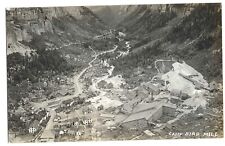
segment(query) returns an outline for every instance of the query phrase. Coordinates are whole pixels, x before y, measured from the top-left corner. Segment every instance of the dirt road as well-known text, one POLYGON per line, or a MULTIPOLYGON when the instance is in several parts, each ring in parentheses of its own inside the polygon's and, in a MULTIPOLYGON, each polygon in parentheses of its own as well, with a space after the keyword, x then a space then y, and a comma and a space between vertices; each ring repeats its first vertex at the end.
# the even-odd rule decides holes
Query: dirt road
MULTIPOLYGON (((50 111, 50 116, 51 116, 43 132, 40 137, 45 137, 45 135, 49 135, 50 138, 51 136, 51 130, 53 129, 54 123, 53 121, 56 114, 55 109, 57 106, 55 108, 51 108, 51 106, 49 106, 49 103, 53 101, 60 101, 56 104, 59 105, 64 101, 70 99, 75 98, 73 97, 77 96, 83 92, 83 85, 79 80, 84 73, 90 68, 93 66, 93 62, 97 59, 99 55, 102 55, 106 53, 114 52, 117 48, 119 46, 115 46, 113 49, 101 52, 102 53, 96 53, 96 52, 93 48, 89 47, 94 53, 94 59, 89 62, 89 66, 83 69, 78 75, 76 74, 74 74, 74 85, 75 91, 73 95, 65 96, 56 98, 56 99, 45 101, 41 103, 33 103, 33 107, 37 109, 40 108, 44 108, 50 111)), ((38 141, 38 139, 35 140, 38 141)))

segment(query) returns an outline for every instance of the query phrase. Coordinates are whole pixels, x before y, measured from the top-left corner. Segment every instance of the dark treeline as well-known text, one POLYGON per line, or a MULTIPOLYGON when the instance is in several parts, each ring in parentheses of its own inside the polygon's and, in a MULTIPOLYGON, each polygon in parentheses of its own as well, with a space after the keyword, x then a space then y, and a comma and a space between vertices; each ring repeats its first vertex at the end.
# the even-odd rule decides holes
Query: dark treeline
POLYGON ((185 61, 196 69, 203 74, 206 78, 210 80, 216 77, 221 77, 222 60, 221 49, 221 40, 222 36, 221 21, 221 13, 220 4, 203 4, 195 7, 193 11, 188 15, 181 18, 177 15, 172 13, 164 14, 156 13, 145 15, 142 19, 143 24, 139 21, 133 24, 132 28, 130 24, 126 27, 128 32, 131 34, 135 34, 133 38, 135 43, 132 45, 131 52, 128 56, 112 62, 115 67, 115 72, 123 73, 127 71, 127 74, 124 76, 130 76, 131 72, 133 72, 133 68, 140 67, 145 67, 152 64, 156 58, 171 58, 171 56, 185 61), (169 21, 173 19, 173 18, 177 18, 178 22, 173 25, 172 28, 168 27, 166 34, 161 28, 165 29, 164 25, 166 26, 169 21), (153 42, 158 37, 154 38, 150 35, 152 30, 157 31, 160 37, 162 31, 164 35, 158 39, 160 41, 153 42), (152 41, 152 44, 145 47, 142 46, 152 41), (189 45, 186 45, 186 41, 189 42, 194 42, 189 45), (148 35, 144 35, 145 33, 149 33, 148 35), (129 29, 134 29, 130 32, 129 29), (136 29, 135 33, 132 32, 136 29), (138 51, 135 50, 138 48, 138 51))
POLYGON ((220 4, 208 4, 204 5, 199 5, 193 10, 191 14, 184 19, 181 23, 175 27, 174 28, 168 36, 168 38, 170 41, 181 42, 189 38, 189 39, 193 39, 197 36, 198 36, 203 32, 207 33, 212 31, 216 29, 219 26, 221 26, 221 10, 219 10, 220 4))
POLYGON ((28 79, 32 82, 36 82, 41 75, 46 71, 58 73, 63 73, 61 72, 67 73, 68 71, 73 69, 73 67, 69 65, 68 64, 64 58, 60 56, 59 52, 56 50, 46 51, 44 50, 40 51, 39 49, 38 53, 40 54, 33 53, 32 52, 30 56, 27 55, 23 56, 22 55, 18 53, 14 53, 7 56, 7 68, 8 78, 12 78, 11 83, 17 84, 26 79, 28 79))

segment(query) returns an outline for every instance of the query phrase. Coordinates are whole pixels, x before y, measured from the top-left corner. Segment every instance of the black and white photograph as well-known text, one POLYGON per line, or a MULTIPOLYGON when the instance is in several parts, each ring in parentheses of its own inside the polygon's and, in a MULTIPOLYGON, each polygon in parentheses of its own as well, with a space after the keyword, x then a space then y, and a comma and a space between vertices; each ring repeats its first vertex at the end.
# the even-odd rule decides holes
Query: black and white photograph
POLYGON ((191 3, 145 4, 112 5, 54 6, 44 7, 11 7, 5 9, 6 45, 7 91, 7 105, 8 143, 72 142, 85 141, 163 140, 168 139, 208 139, 223 138, 223 93, 222 58, 222 3, 191 3))

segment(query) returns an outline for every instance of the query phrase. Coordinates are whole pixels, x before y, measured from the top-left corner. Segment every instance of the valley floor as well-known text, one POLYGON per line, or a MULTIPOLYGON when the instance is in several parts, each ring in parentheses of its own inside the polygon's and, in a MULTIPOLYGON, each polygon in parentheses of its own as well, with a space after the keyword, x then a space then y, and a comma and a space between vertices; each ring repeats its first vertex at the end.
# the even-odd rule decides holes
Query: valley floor
MULTIPOLYGON (((52 99, 39 102, 30 102, 33 111, 37 111, 44 108, 48 113, 42 119, 46 120, 46 126, 39 126, 39 131, 23 135, 17 134, 9 134, 9 142, 24 142, 24 137, 28 138, 27 142, 71 141, 90 140, 119 140, 181 138, 216 138, 223 137, 222 105, 214 106, 217 103, 211 103, 216 99, 222 98, 221 89, 217 88, 212 92, 208 83, 203 79, 202 75, 184 62, 178 62, 174 60, 167 60, 159 59, 154 62, 154 68, 158 73, 153 77, 139 82, 140 85, 133 88, 128 85, 122 75, 113 76, 114 66, 109 62, 128 55, 130 51, 130 42, 121 40, 126 49, 122 51, 119 45, 112 46, 110 50, 104 51, 96 51, 90 45, 91 55, 91 59, 87 64, 79 73, 75 72, 71 79, 72 83, 69 88, 75 91, 69 95, 62 95, 52 99), (115 56, 104 60, 100 57, 110 54, 116 54, 115 56), (134 119, 129 121, 128 119, 134 119)), ((145 76, 141 72, 138 76, 145 76)))

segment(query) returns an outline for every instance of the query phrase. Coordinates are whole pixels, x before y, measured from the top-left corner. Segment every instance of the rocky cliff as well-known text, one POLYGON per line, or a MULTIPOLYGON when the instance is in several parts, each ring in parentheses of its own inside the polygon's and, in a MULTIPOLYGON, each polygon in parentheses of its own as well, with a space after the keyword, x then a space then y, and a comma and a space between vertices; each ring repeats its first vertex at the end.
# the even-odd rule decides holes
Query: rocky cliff
MULTIPOLYGON (((7 22, 7 41, 8 53, 14 52, 13 50, 9 50, 19 42, 25 42, 29 43, 35 36, 44 36, 49 37, 50 40, 53 35, 58 39, 73 39, 73 41, 79 41, 90 38, 98 34, 106 28, 105 24, 95 15, 92 11, 85 7, 49 7, 47 8, 14 8, 7 10, 6 14, 7 22)), ((57 40, 52 40, 52 42, 57 42, 57 40)))

